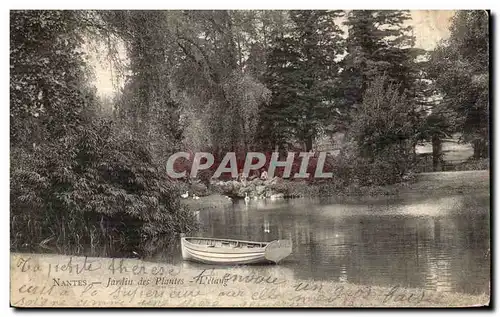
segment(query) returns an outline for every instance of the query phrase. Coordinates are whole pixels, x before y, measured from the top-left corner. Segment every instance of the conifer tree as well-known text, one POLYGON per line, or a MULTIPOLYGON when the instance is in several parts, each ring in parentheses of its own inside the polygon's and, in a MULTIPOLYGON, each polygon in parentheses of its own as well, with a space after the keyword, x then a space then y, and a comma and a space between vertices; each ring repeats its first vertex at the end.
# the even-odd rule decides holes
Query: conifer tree
POLYGON ((415 48, 415 38, 412 34, 412 27, 406 24, 411 18, 410 12, 401 10, 380 11, 356 10, 349 13, 345 25, 348 25, 347 54, 342 63, 343 68, 342 79, 344 91, 344 113, 348 113, 351 107, 358 105, 362 102, 362 97, 367 87, 373 79, 379 76, 387 76, 388 81, 398 85, 401 93, 405 92, 410 99, 418 96, 417 81, 419 74, 416 62, 416 57, 426 52, 415 48))
POLYGON ((271 105, 263 112, 265 126, 271 129, 271 134, 275 142, 279 142, 285 137, 294 137, 303 143, 306 151, 311 151, 314 138, 325 125, 333 112, 336 89, 335 81, 339 72, 337 57, 343 53, 343 40, 341 36, 342 32, 335 20, 343 14, 338 11, 290 11, 291 28, 289 33, 283 34, 272 43, 273 48, 268 60, 267 85, 273 93, 271 105))

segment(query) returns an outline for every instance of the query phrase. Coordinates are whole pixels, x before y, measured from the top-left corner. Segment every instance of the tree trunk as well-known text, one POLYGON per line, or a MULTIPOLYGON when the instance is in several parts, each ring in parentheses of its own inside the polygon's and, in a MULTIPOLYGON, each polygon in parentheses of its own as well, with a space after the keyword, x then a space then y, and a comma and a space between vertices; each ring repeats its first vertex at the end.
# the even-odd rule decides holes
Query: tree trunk
POLYGON ((279 154, 278 156, 280 161, 285 160, 287 157, 287 150, 285 146, 286 145, 281 142, 279 142, 277 146, 277 150, 279 154))
POLYGON ((442 159, 441 161, 442 155, 442 142, 441 138, 437 135, 433 135, 432 138, 432 149, 433 167, 433 171, 435 172, 439 170, 442 170, 442 165, 441 167, 442 159))
POLYGON ((312 136, 306 136, 305 141, 304 139, 305 146, 305 150, 306 152, 310 152, 312 149, 313 144, 313 140, 312 136))
POLYGON ((412 163, 413 163, 417 162, 417 153, 416 149, 417 143, 415 140, 413 143, 412 141, 412 163))
POLYGON ((472 144, 474 151, 473 159, 477 160, 489 157, 489 153, 488 145, 486 141, 481 139, 475 139, 472 144))

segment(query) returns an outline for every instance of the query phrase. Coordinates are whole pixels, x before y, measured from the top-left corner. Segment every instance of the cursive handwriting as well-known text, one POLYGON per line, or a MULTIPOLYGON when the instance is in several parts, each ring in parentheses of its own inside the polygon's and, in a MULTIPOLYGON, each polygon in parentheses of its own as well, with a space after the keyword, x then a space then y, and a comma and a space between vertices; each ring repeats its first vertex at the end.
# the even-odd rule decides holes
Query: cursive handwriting
POLYGON ((42 271, 42 269, 38 263, 32 263, 31 258, 31 257, 25 258, 27 259, 20 257, 22 258, 19 258, 16 264, 16 268, 20 268, 21 272, 31 272, 35 273, 41 271, 42 271))
POLYGON ((149 269, 143 264, 134 264, 130 266, 126 264, 125 259, 116 260, 114 257, 108 267, 108 271, 112 274, 122 274, 145 275, 162 276, 167 275, 174 276, 180 274, 180 268, 173 267, 167 268, 163 266, 153 266, 149 269))
POLYGON ((73 257, 69 257, 68 261, 61 263, 54 264, 48 263, 48 277, 51 277, 52 273, 66 272, 70 274, 74 274, 79 275, 86 271, 91 272, 97 271, 101 268, 101 264, 98 262, 93 262, 89 261, 87 257, 84 258, 83 263, 73 263, 73 257))
POLYGON ((383 298, 382 303, 386 303, 390 302, 397 303, 404 303, 411 304, 415 305, 423 302, 436 303, 442 303, 441 298, 443 294, 436 292, 427 292, 424 290, 414 291, 410 291, 402 289, 398 286, 394 286, 385 294, 383 298))
POLYGON ((247 283, 262 284, 266 283, 267 284, 272 284, 276 285, 285 284, 287 280, 279 280, 278 278, 270 276, 263 276, 252 273, 248 275, 244 275, 227 273, 223 275, 223 279, 234 282, 247 283))
POLYGON ((448 305, 451 297, 444 293, 418 289, 409 289, 398 286, 388 287, 367 286, 344 283, 332 283, 325 281, 302 280, 284 276, 279 277, 259 271, 219 268, 198 269, 181 271, 180 267, 172 267, 129 259, 113 259, 99 260, 85 257, 62 257, 62 259, 41 261, 34 256, 24 256, 13 259, 12 266, 13 274, 18 276, 12 278, 11 302, 14 306, 35 307, 51 307, 66 306, 95 307, 146 306, 150 307, 195 306, 238 306, 242 307, 273 306, 291 307, 322 306, 409 306, 448 305))

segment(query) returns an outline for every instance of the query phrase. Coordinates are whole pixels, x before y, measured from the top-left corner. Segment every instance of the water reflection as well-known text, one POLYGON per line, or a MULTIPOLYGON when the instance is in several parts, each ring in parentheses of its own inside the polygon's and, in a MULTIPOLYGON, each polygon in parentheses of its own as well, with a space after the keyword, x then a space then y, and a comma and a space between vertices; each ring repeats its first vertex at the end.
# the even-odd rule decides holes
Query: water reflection
POLYGON ((252 201, 247 205, 236 204, 226 210, 209 210, 199 213, 204 228, 199 235, 261 241, 277 239, 292 239, 294 246, 293 254, 281 265, 292 270, 297 278, 340 281, 378 285, 382 286, 395 285, 424 288, 432 290, 475 293, 488 292, 489 283, 489 195, 479 196, 454 196, 431 199, 419 197, 410 197, 387 200, 375 200, 359 203, 332 201, 297 200, 272 202, 252 201))

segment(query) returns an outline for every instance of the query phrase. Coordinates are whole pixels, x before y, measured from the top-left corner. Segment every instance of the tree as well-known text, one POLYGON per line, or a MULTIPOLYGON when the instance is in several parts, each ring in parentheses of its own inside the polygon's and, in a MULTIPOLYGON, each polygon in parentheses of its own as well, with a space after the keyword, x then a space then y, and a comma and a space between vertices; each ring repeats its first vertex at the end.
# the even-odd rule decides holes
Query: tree
MULTIPOLYGON (((180 104, 174 100, 171 82, 171 70, 176 61, 175 51, 177 47, 173 43, 175 39, 169 21, 174 18, 164 11, 136 11, 99 11, 98 16, 104 24, 99 31, 104 38, 112 36, 116 36, 125 43, 127 57, 129 61, 128 70, 124 88, 115 105, 118 118, 123 121, 125 127, 131 127, 129 132, 139 137, 143 138, 148 142, 155 144, 156 160, 163 162, 171 154, 179 150, 182 139, 182 130, 180 126, 180 104)), ((112 48, 108 47, 111 54, 118 54, 112 48)))
POLYGON ((290 11, 291 26, 289 31, 275 38, 272 44, 272 50, 268 59, 268 67, 266 82, 272 93, 272 103, 263 111, 264 123, 275 142, 279 142, 294 137, 304 143, 304 150, 310 151, 315 137, 320 130, 324 127, 333 114, 335 95, 336 80, 339 72, 338 64, 336 58, 343 53, 343 41, 341 36, 342 32, 335 20, 343 14, 338 11, 310 10, 306 11, 290 11))
POLYGON ((440 171, 442 168, 443 157, 442 148, 442 140, 447 137, 451 137, 453 132, 454 122, 454 118, 448 113, 444 112, 440 112, 440 108, 437 107, 431 110, 432 112, 424 119, 417 137, 420 140, 426 140, 431 142, 432 148, 433 171, 440 171))
POLYGON ((264 83, 268 65, 267 61, 272 49, 271 45, 274 39, 289 32, 290 24, 288 13, 287 11, 275 10, 263 10, 261 11, 242 11, 248 14, 253 14, 253 36, 250 36, 248 50, 248 59, 245 65, 245 70, 251 74, 255 78, 264 83))
POLYGON ((385 75, 388 81, 397 84, 400 93, 406 92, 408 99, 412 100, 419 92, 417 81, 420 77, 419 68, 416 63, 416 57, 424 53, 424 50, 414 48, 415 38, 412 34, 412 27, 406 24, 411 18, 409 11, 398 10, 394 11, 388 10, 379 11, 363 10, 355 10, 350 12, 345 23, 348 27, 347 54, 342 62, 342 86, 344 93, 343 112, 346 121, 350 121, 348 115, 352 107, 356 107, 362 103, 364 93, 369 85, 376 77, 385 75))
POLYGON ((363 162, 360 167, 370 175, 367 179, 374 177, 380 184, 399 181, 404 174, 410 170, 412 159, 412 148, 416 134, 415 127, 409 119, 411 115, 412 106, 405 94, 401 94, 398 86, 390 82, 389 78, 385 76, 375 78, 368 86, 363 96, 363 102, 352 114, 353 120, 349 127, 348 137, 355 145, 356 156, 363 162))
MULTIPOLYGON (((12 11, 11 16, 11 142, 11 174, 10 185, 11 221, 11 242, 14 247, 43 244, 54 244, 59 247, 70 248, 88 245, 92 247, 124 242, 132 235, 149 237, 161 234, 172 234, 189 230, 196 221, 180 204, 176 188, 156 162, 150 145, 137 136, 124 134, 112 121, 100 120, 95 90, 90 84, 82 45, 90 28, 109 27, 85 11, 12 11)), ((155 62, 162 66, 160 57, 155 62)), ((176 125, 175 119, 167 118, 176 125)))
POLYGON ((488 157, 489 119, 489 21, 487 12, 475 10, 465 10, 455 13, 450 29, 450 38, 439 45, 431 55, 430 65, 430 74, 435 81, 439 92, 443 98, 441 106, 456 113, 457 119, 456 131, 462 133, 465 141, 472 143, 474 150, 474 158, 476 159, 488 157))
POLYGON ((92 88, 87 83, 89 75, 83 59, 83 53, 81 49, 84 31, 81 16, 86 13, 77 11, 12 11, 10 26, 10 90, 11 144, 16 145, 42 143, 55 138, 60 138, 80 124, 84 122, 95 105, 95 100, 92 88))

